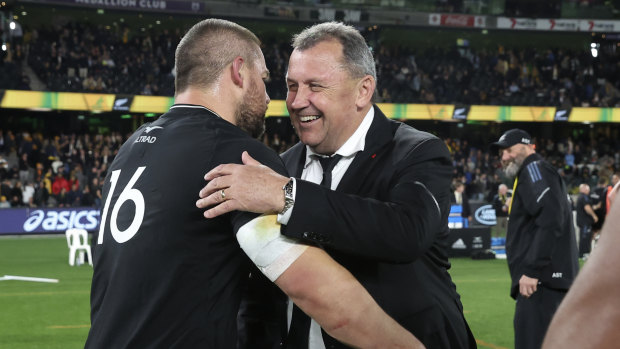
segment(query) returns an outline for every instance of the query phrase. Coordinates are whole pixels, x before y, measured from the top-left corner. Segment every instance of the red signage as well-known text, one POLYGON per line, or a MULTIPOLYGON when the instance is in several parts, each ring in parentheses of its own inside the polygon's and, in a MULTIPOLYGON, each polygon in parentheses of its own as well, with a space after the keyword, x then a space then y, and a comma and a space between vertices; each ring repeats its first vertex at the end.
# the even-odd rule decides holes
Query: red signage
POLYGON ((486 16, 457 15, 451 14, 429 14, 429 24, 432 25, 442 26, 461 27, 486 27, 486 16))

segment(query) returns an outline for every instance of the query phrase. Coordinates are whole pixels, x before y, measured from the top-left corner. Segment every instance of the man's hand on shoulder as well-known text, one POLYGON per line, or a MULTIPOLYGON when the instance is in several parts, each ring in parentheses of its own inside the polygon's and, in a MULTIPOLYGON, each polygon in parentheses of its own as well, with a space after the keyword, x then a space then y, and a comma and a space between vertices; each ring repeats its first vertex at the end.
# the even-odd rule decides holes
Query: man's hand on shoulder
POLYGON ((282 188, 290 179, 281 175, 252 158, 245 150, 242 155, 243 165, 235 164, 223 164, 216 167, 207 173, 204 178, 209 182, 199 193, 200 198, 195 205, 200 208, 210 208, 203 213, 206 218, 213 218, 235 210, 259 213, 279 213, 284 206, 284 196, 282 188))

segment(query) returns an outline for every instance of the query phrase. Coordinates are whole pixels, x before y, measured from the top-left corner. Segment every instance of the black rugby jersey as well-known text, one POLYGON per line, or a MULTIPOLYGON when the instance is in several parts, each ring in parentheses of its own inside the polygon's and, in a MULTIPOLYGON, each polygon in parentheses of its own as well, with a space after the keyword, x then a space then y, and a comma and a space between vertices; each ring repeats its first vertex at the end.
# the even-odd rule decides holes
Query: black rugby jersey
POLYGON ((91 293, 91 327, 85 348, 234 348, 236 343, 236 319, 241 293, 251 263, 239 246, 235 236, 237 229, 257 215, 248 213, 234 212, 212 219, 203 218, 203 210, 195 206, 199 191, 205 185, 204 174, 221 163, 241 163, 241 154, 245 149, 257 160, 282 174, 287 173, 278 155, 272 150, 204 107, 189 105, 176 105, 154 122, 140 127, 124 144, 108 170, 103 189, 100 231, 93 236, 94 272, 91 293))

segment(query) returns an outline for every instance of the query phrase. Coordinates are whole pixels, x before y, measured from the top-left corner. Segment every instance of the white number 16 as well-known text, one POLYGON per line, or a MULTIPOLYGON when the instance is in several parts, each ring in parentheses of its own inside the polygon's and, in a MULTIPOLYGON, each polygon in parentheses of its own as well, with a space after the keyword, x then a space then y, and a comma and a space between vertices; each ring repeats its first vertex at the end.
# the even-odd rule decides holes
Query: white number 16
MULTIPOLYGON (((110 230, 113 237, 118 243, 123 243, 131 239, 138 231, 143 221, 145 209, 145 203, 143 195, 138 189, 132 188, 145 169, 143 165, 137 169, 121 193, 114 205, 112 210, 110 222, 110 230), (135 207, 135 213, 132 222, 128 228, 123 231, 119 230, 117 224, 118 213, 123 204, 128 200, 134 201, 135 207)), ((110 179, 111 185, 104 207, 102 215, 97 244, 103 244, 103 234, 105 227, 109 207, 121 170, 113 171, 110 179)))

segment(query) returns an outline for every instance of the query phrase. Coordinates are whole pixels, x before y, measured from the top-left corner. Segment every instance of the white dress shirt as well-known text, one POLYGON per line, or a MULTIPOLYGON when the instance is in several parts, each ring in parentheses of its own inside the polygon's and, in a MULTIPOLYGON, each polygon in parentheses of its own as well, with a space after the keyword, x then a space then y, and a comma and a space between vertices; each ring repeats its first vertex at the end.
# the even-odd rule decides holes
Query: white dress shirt
MULTIPOLYGON (((374 107, 370 109, 352 136, 334 153, 342 156, 341 160, 336 164, 332 171, 332 176, 331 189, 335 190, 358 152, 363 151, 365 147, 365 139, 374 117, 374 107)), ((323 170, 319 160, 314 156, 325 156, 315 152, 306 145, 306 157, 301 179, 317 184, 321 183, 323 175, 323 170)), ((309 349, 325 349, 320 326, 316 321, 312 320, 310 329, 309 340, 309 349)), ((282 215, 278 215, 278 221, 282 224, 287 224, 293 210, 294 206, 282 215)), ((293 303, 289 299, 287 317, 288 325, 289 329, 292 316, 293 303)), ((293 189, 293 195, 296 195, 296 183, 293 189)))

